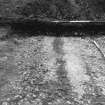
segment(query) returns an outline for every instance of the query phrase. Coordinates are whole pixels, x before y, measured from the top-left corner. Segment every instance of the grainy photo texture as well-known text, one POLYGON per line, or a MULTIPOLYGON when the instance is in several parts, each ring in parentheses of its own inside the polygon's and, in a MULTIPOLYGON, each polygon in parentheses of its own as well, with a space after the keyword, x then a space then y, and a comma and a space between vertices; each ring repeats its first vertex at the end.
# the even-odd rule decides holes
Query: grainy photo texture
POLYGON ((0 105, 105 105, 105 30, 105 26, 104 22, 105 18, 105 0, 0 0, 0 105), (52 22, 53 20, 58 22, 52 22), (60 22, 65 21, 67 22, 60 22), (85 22, 90 21, 92 22, 85 22))

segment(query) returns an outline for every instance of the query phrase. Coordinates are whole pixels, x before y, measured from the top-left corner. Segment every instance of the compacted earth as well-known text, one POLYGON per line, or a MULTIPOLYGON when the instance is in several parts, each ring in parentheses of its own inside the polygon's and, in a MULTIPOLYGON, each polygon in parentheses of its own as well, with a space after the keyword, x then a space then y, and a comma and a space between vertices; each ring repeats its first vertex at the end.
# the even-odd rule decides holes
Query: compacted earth
POLYGON ((11 33, 8 28, 2 28, 1 26, 0 31, 0 105, 105 105, 105 60, 104 56, 105 52, 105 37, 103 36, 91 38, 92 37, 83 37, 85 38, 71 36, 67 37, 61 36, 62 37, 40 35, 28 37, 23 37, 21 32, 18 38, 18 33, 11 33), (1 38, 10 33, 11 38, 1 38))

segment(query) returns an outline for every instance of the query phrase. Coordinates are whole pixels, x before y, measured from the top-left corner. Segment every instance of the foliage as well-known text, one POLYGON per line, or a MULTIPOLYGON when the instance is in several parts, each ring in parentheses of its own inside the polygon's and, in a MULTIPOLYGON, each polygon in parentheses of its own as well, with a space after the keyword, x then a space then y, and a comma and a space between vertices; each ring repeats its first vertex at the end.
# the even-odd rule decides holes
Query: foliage
POLYGON ((50 18, 55 19, 72 20, 103 20, 105 19, 104 14, 105 16, 105 6, 104 8, 105 3, 104 0, 77 0, 79 1, 75 0, 4 0, 0 0, 0 16, 3 17, 15 17, 13 18, 20 17, 40 17, 49 19, 50 18))

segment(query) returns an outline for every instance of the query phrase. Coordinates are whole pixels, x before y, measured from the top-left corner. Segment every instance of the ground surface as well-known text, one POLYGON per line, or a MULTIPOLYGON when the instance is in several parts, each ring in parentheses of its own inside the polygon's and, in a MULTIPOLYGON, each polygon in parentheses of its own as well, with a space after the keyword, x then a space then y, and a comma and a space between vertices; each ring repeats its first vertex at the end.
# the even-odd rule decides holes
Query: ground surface
MULTIPOLYGON (((13 35, 15 36, 7 39, 2 39, 1 37, 0 44, 0 105, 105 105, 105 61, 104 57, 105 51, 105 37, 94 38, 94 39, 100 48, 100 51, 97 46, 90 38, 86 37, 87 38, 73 37, 50 37, 42 35, 37 36, 25 37, 17 37, 17 35, 13 35)), ((1 28, 0 33, 0 37, 6 36, 4 35, 6 34, 10 34, 7 28, 1 28)))

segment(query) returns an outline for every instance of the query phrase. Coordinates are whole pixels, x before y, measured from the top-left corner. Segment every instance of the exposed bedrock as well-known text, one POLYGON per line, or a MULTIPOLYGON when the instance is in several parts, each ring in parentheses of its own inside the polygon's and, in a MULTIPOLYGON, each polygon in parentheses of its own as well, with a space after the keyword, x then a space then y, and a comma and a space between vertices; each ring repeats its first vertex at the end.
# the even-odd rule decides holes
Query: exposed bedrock
POLYGON ((101 42, 99 38, 95 39, 93 39, 97 42, 100 47, 100 51, 94 43, 90 38, 87 38, 83 39, 79 37, 56 37, 38 36, 36 37, 32 36, 34 37, 20 38, 15 38, 9 39, 5 41, 0 41, 0 99, 1 105, 94 105, 100 103, 104 103, 105 99, 105 62, 103 58, 104 53, 104 49, 101 45, 101 42), (4 104, 7 103, 9 104, 4 104))

